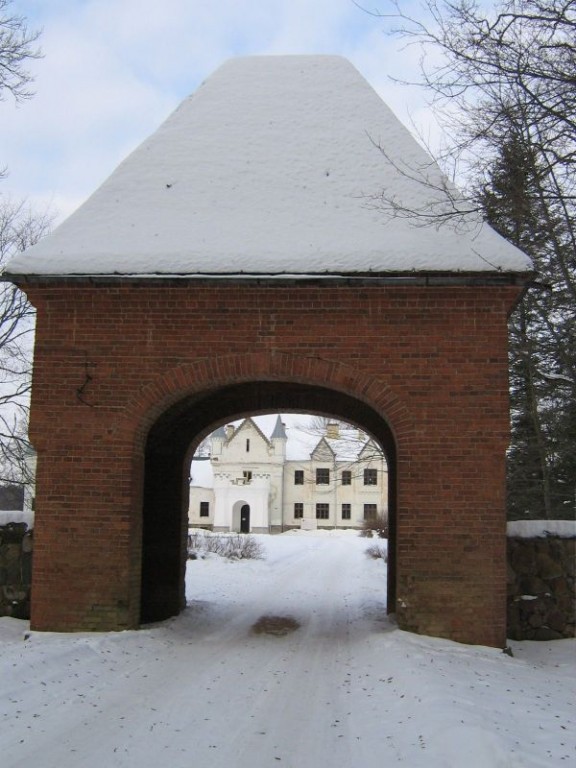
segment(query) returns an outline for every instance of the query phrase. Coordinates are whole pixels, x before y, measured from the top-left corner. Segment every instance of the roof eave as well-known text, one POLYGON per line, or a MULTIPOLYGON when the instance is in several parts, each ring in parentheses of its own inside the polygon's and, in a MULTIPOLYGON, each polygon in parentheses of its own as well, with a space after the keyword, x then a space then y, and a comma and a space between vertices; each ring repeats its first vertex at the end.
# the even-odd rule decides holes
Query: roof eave
POLYGON ((532 284, 537 276, 534 271, 513 271, 497 270, 480 272, 418 271, 403 272, 281 273, 276 274, 256 273, 228 273, 166 274, 158 273, 136 274, 81 274, 22 274, 5 272, 0 277, 0 281, 9 282, 21 287, 46 284, 81 284, 102 285, 119 283, 148 285, 152 284, 177 285, 192 283, 214 284, 221 285, 226 283, 235 284, 275 285, 280 284, 330 284, 364 286, 372 285, 415 286, 435 287, 444 286, 498 286, 511 285, 526 287, 532 284))

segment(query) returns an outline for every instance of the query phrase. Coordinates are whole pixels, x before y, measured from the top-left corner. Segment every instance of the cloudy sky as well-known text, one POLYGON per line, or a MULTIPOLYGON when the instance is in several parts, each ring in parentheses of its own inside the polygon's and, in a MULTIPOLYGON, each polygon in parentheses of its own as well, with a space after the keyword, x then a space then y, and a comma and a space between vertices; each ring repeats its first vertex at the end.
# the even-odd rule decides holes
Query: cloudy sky
MULTIPOLYGON (((362 11, 352 0, 139 0, 14 0, 9 9, 27 17, 31 29, 43 29, 40 42, 44 57, 30 66, 35 76, 35 98, 16 106, 10 97, 0 102, 0 167, 8 165, 9 177, 0 183, 0 194, 29 201, 41 210, 49 206, 59 220, 71 213, 112 171, 125 156, 158 127, 171 111, 225 60, 239 55, 323 53, 344 55, 349 58, 406 125, 414 124, 425 137, 430 128, 430 118, 419 90, 395 84, 391 78, 414 75, 421 52, 386 34, 392 23, 362 11)), ((366 0, 367 8, 391 11, 392 0, 366 0)), ((405 8, 417 3, 407 0, 405 8)))

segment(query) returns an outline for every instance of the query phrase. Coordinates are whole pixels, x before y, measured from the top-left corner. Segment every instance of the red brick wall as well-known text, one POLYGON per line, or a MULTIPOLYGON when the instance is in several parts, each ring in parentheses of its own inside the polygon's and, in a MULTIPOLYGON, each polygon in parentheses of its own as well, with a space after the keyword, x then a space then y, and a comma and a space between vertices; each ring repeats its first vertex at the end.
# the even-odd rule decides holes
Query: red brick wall
MULTIPOLYGON (((316 285, 103 284, 92 285, 31 286, 26 290, 38 313, 31 427, 32 440, 39 453, 32 616, 33 628, 56 630, 127 628, 139 625, 144 455, 148 431, 168 409, 182 403, 182 415, 199 407, 203 394, 241 382, 262 381, 319 386, 348 396, 385 419, 393 434, 397 453, 397 617, 402 629, 502 647, 505 642, 505 560, 504 457, 508 436, 506 316, 520 289, 512 287, 367 287, 316 285)), ((221 412, 212 404, 209 424, 231 418, 239 409, 223 401, 221 412)), ((335 411, 341 406, 327 396, 326 411, 335 411)), ((290 387, 286 387, 282 408, 290 409, 290 387)))

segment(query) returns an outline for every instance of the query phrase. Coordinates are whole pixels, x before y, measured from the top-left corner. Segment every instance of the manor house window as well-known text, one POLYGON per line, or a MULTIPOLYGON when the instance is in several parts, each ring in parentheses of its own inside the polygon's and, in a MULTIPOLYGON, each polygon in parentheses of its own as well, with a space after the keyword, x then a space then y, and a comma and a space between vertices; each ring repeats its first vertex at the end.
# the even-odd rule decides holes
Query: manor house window
POLYGON ((294 473, 294 484, 297 485, 303 485, 304 483, 304 471, 302 470, 295 470, 294 473))
POLYGON ((328 485, 330 482, 330 470, 327 468, 316 468, 316 485, 328 485))
POLYGON ((342 473, 341 479, 342 485, 351 485, 351 471, 349 470, 343 470, 342 473))
POLYGON ((303 503, 295 503, 294 506, 294 517, 295 519, 299 519, 303 518, 303 515, 304 507, 303 503))
POLYGON ((200 517, 209 517, 209 508, 210 506, 208 501, 201 501, 200 504, 200 517))
POLYGON ((373 486, 377 485, 377 469, 364 469, 364 485, 369 485, 373 486))
POLYGON ((316 519, 329 519, 329 504, 325 503, 316 503, 316 519))
POLYGON ((366 521, 375 520, 377 516, 377 505, 372 503, 368 504, 364 504, 364 520, 366 521))
POLYGON ((342 504, 342 508, 341 512, 342 520, 350 520, 351 518, 351 504, 347 503, 343 503, 345 504, 342 504))

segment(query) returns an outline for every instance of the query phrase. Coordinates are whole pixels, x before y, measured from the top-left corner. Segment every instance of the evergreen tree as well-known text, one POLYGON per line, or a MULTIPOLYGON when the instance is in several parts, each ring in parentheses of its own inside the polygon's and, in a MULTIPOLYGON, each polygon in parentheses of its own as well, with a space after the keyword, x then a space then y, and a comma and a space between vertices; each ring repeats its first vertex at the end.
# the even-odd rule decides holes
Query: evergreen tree
MULTIPOLYGON (((423 18, 410 17, 395 3, 396 32, 419 44, 423 52, 422 63, 423 85, 430 90, 450 141, 446 156, 463 159, 474 193, 465 200, 455 197, 449 201, 455 217, 465 210, 480 210, 494 228, 532 257, 540 286, 528 290, 511 318, 510 370, 512 439, 508 468, 508 510, 511 518, 574 516, 576 504, 576 45, 576 2, 572 0, 499 0, 492 9, 474 0, 425 0, 423 18)), ((424 217, 417 211, 400 211, 405 215, 424 217)))
MULTIPOLYGON (((512 442, 508 456, 508 512, 513 517, 541 517, 543 509, 547 517, 551 514, 550 493, 550 482, 544 436, 543 416, 540 405, 542 391, 537 364, 540 334, 538 315, 534 305, 538 299, 533 289, 526 292, 510 320, 510 387, 512 442)), ((510 133, 497 148, 498 156, 486 169, 476 189, 476 196, 490 224, 502 235, 529 254, 536 263, 544 241, 543 213, 539 207, 532 170, 536 165, 534 154, 522 139, 522 134, 511 125, 510 133)))

